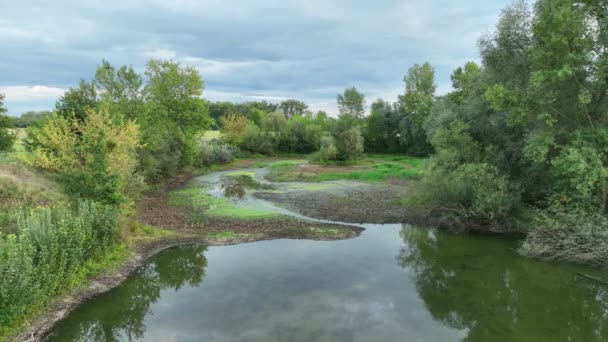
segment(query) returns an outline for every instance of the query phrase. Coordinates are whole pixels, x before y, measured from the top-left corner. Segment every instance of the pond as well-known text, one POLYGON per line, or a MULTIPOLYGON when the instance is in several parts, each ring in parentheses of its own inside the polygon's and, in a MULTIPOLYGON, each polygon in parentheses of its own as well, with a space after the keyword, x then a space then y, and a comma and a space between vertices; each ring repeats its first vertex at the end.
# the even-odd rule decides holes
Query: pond
MULTIPOLYGON (((177 341, 562 341, 608 341, 608 287, 577 275, 578 272, 598 275, 597 271, 577 266, 541 262, 520 257, 512 249, 518 245, 515 239, 495 236, 457 235, 401 224, 379 225, 364 224, 365 231, 355 239, 336 241, 277 240, 222 247, 185 246, 169 249, 155 256, 120 286, 80 306, 53 328, 49 341, 109 341, 118 340, 177 341)), ((274 204, 237 192, 240 204, 275 208, 274 204)), ((203 182, 219 180, 224 174, 216 173, 194 181, 203 182)), ((221 196, 223 187, 219 186, 213 192, 221 196)))

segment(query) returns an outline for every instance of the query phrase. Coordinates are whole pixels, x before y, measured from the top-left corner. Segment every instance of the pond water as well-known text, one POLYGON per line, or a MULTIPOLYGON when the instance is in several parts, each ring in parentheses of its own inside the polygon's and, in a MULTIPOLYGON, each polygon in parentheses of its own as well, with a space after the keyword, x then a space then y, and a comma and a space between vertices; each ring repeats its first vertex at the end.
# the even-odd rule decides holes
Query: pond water
MULTIPOLYGON (((222 247, 186 246, 169 249, 155 256, 120 286, 82 305, 55 326, 49 337, 50 341, 112 341, 117 340, 178 341, 532 341, 608 341, 608 286, 578 276, 577 272, 597 275, 599 271, 570 265, 545 263, 520 257, 513 252, 518 241, 506 237, 450 234, 407 225, 366 225, 363 234, 356 239, 337 241, 277 240, 222 247)), ((245 194, 239 204, 271 207, 276 206, 245 194)), ((219 173, 195 181, 212 182, 219 173)))

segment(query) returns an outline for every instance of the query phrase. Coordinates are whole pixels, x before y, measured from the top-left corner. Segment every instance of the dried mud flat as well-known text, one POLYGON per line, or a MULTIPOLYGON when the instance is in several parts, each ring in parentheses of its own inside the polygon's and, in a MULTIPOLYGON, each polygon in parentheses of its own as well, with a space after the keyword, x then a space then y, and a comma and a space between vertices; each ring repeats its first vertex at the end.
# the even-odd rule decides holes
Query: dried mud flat
POLYGON ((419 215, 401 205, 399 201, 408 195, 409 187, 399 186, 393 186, 389 184, 375 185, 362 185, 352 181, 352 186, 338 192, 329 190, 313 191, 293 191, 280 193, 272 192, 258 192, 253 195, 258 198, 270 201, 287 209, 305 216, 326 220, 350 223, 372 223, 377 224, 400 223, 413 223, 419 220, 419 215))

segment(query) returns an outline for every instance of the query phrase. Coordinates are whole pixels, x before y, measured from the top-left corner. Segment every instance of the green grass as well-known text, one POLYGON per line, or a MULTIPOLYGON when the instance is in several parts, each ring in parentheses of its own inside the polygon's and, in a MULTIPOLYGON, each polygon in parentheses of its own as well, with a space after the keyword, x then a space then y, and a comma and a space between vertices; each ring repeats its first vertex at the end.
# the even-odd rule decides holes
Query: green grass
POLYGON ((275 212, 254 209, 244 208, 240 208, 233 205, 221 205, 206 211, 207 216, 223 217, 236 218, 242 219, 253 218, 266 218, 278 216, 279 214, 275 212))
POLYGON ((377 182, 386 180, 388 178, 396 178, 408 180, 418 179, 422 170, 418 167, 406 167, 398 163, 384 163, 374 165, 368 170, 345 172, 341 172, 323 173, 317 176, 314 180, 319 181, 327 181, 344 179, 371 182, 377 182))
POLYGON ((270 163, 265 161, 257 161, 253 163, 251 167, 254 168, 265 168, 270 166, 270 163))
MULTIPOLYGON (((204 188, 194 187, 174 191, 170 193, 168 203, 173 206, 184 207, 195 209, 204 210, 204 215, 207 217, 211 216, 220 217, 239 218, 243 219, 250 218, 264 218, 278 215, 277 213, 269 211, 237 207, 233 202, 227 199, 223 198, 214 197, 208 194, 204 188)), ((199 210, 194 210, 192 215, 200 215, 199 210)), ((201 221, 199 217, 196 221, 201 221)))
POLYGON ((210 130, 208 131, 207 131, 202 135, 201 140, 210 140, 219 139, 221 136, 221 132, 217 130, 210 130))
POLYGON ((226 174, 226 176, 230 177, 234 177, 247 176, 252 177, 256 174, 254 172, 248 171, 234 171, 236 172, 231 172, 226 174))
POLYGON ((270 164, 271 169, 279 169, 287 167, 294 167, 301 164, 307 163, 307 160, 303 159, 298 159, 294 160, 283 160, 274 162, 270 164))

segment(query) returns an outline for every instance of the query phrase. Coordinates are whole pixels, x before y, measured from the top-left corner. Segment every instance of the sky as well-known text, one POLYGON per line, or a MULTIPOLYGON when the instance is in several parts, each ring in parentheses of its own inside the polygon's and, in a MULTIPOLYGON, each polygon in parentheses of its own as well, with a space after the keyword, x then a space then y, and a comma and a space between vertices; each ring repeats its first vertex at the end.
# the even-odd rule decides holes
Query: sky
POLYGON ((336 113, 336 95, 351 85, 365 93, 368 105, 380 97, 393 102, 404 90, 403 76, 414 63, 430 62, 435 68, 439 95, 451 89, 450 73, 470 60, 479 61, 477 43, 480 36, 492 32, 502 9, 509 4, 508 0, 465 1, 443 0, 419 1, 405 0, 162 0, 33 0, 17 1, 1 0, 0 8, 0 92, 6 95, 5 104, 12 116, 31 110, 50 110, 65 90, 76 85, 80 79, 92 80, 97 66, 105 59, 116 66, 130 65, 143 74, 146 61, 152 58, 169 59, 198 68, 205 82, 204 97, 214 101, 244 101, 267 100, 275 103, 292 97, 305 101, 311 109, 336 113))

